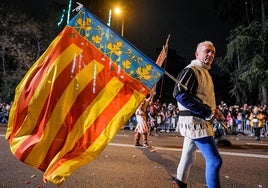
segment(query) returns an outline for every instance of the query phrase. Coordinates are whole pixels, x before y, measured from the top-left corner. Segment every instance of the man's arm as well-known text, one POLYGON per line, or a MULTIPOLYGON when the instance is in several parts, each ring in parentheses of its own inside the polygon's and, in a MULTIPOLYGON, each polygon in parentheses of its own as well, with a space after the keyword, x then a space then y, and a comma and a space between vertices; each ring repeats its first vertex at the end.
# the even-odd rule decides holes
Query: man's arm
POLYGON ((182 105, 188 109, 194 114, 201 117, 205 118, 209 118, 212 114, 212 110, 208 105, 204 104, 201 100, 196 97, 196 94, 198 86, 198 82, 196 77, 192 69, 190 68, 185 68, 185 69, 181 71, 177 78, 183 85, 187 86, 188 89, 186 91, 182 86, 178 85, 175 86, 173 94, 177 101, 182 105))
POLYGON ((190 94, 187 92, 182 92, 184 93, 180 93, 176 96, 176 100, 182 105, 188 109, 194 114, 198 116, 200 116, 204 118, 209 118, 212 114, 212 109, 207 105, 203 103, 198 99, 194 97, 190 94))

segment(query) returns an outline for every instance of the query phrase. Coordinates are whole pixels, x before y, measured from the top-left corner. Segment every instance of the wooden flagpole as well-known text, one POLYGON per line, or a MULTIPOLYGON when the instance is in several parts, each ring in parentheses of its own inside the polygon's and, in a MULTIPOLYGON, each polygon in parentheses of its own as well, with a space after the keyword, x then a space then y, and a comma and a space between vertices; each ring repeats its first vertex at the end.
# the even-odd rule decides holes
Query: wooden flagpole
MULTIPOLYGON (((167 59, 168 49, 168 44, 170 36, 170 33, 167 38, 166 42, 161 51, 156 61, 156 64, 161 67, 164 62, 164 66, 163 68, 165 72, 166 75, 174 81, 181 86, 186 90, 187 90, 187 87, 185 85, 181 84, 182 83, 173 76, 165 70, 166 68, 167 59)), ((160 93, 159 97, 161 98, 162 96, 162 92, 164 80, 164 76, 163 78, 162 76, 160 89, 160 93)), ((156 86, 155 85, 154 90, 156 90, 156 86)))

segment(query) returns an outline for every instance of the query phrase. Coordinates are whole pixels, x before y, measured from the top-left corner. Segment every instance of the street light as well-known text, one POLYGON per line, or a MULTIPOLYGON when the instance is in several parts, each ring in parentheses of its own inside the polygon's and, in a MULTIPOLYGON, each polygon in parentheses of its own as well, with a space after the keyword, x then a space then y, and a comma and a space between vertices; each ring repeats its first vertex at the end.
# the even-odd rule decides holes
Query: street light
POLYGON ((115 13, 116 14, 121 17, 121 22, 122 20, 121 27, 121 36, 125 35, 124 34, 124 20, 122 15, 122 11, 121 8, 117 7, 114 9, 115 13))

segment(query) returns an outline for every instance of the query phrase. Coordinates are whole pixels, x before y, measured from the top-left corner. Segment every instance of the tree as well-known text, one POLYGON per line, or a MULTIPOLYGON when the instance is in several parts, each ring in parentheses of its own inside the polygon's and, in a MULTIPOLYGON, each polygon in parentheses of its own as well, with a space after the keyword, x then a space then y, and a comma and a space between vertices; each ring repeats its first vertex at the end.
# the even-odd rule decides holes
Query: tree
POLYGON ((268 0, 215 0, 215 6, 219 17, 233 26, 233 30, 228 38, 227 51, 225 56, 216 61, 227 73, 230 77, 230 93, 235 99, 236 103, 260 103, 267 104, 267 53, 267 21, 265 15, 265 3, 268 0))
POLYGON ((221 59, 217 62, 223 69, 229 72, 231 80, 230 81, 231 85, 230 92, 231 96, 235 97, 237 103, 247 103, 258 104, 260 103, 267 104, 267 91, 266 94, 268 83, 267 77, 268 75, 268 63, 267 65, 268 57, 268 45, 267 41, 268 33, 268 22, 261 23, 256 21, 252 21, 249 25, 242 25, 233 30, 228 40, 226 56, 221 59))
POLYGON ((252 21, 257 20, 261 21, 261 16, 262 11, 261 11, 263 3, 263 1, 267 1, 265 0, 214 0, 215 10, 217 15, 220 20, 224 20, 225 21, 233 27, 236 27, 242 24, 250 24, 252 21))
MULTIPOLYGON (((50 0, 46 1, 38 0, 30 0, 26 1, 20 0, 16 0, 10 1, 6 0, 2 0, 0 6, 0 22, 1 26, 0 35, 0 99, 7 102, 13 100, 15 92, 15 88, 28 70, 36 61, 46 49, 52 41, 67 24, 66 13, 63 16, 64 10, 69 9, 68 5, 70 1, 66 0, 50 0)), ((109 2, 109 0, 102 0, 98 1, 90 0, 83 0, 79 3, 83 3, 86 7, 90 3, 89 9, 94 10, 97 14, 103 18, 109 18, 103 13, 108 13, 107 4, 104 8, 103 4, 109 2), (105 7, 107 11, 103 11, 105 7)), ((73 10, 77 5, 73 0, 71 10, 73 10)), ((71 11, 71 15, 76 13, 71 11)))
POLYGON ((23 77, 26 72, 31 66, 40 56, 44 51, 55 36, 55 32, 57 32, 57 29, 51 29, 51 25, 57 25, 50 21, 46 22, 34 19, 30 16, 14 5, 12 5, 9 1, 5 1, 0 4, 1 15, 0 13, 0 22, 1 26, 0 37, 1 62, 0 71, 0 98, 4 101, 9 101, 13 100, 15 89, 18 84, 23 77))

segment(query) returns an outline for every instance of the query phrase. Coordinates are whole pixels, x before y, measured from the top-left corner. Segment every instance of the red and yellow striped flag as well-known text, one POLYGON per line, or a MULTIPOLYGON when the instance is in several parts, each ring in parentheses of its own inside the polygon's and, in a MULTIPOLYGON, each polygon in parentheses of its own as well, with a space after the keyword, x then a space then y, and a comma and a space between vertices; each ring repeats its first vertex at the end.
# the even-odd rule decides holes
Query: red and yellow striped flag
POLYGON ((162 69, 155 65, 153 61, 146 56, 127 41, 114 32, 91 13, 83 8, 54 40, 44 53, 30 69, 17 87, 14 102, 11 109, 6 136, 12 152, 17 158, 25 163, 44 171, 44 182, 49 181, 58 185, 62 184, 67 177, 80 167, 95 159, 107 145, 126 121, 130 118, 139 104, 158 81, 164 73, 162 69))

